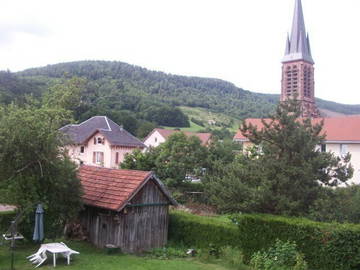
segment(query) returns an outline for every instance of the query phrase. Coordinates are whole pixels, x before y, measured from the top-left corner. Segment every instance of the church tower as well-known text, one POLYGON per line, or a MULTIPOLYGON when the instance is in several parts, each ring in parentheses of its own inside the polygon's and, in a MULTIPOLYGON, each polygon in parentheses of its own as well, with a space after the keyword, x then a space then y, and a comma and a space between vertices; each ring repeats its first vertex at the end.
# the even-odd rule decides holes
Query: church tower
POLYGON ((319 117, 320 115, 315 103, 314 86, 314 62, 311 53, 309 38, 308 34, 306 32, 302 7, 301 0, 295 0, 295 8, 293 21, 291 35, 287 37, 285 55, 282 61, 282 87, 280 101, 284 101, 289 98, 296 96, 301 103, 302 113, 302 117, 319 117))

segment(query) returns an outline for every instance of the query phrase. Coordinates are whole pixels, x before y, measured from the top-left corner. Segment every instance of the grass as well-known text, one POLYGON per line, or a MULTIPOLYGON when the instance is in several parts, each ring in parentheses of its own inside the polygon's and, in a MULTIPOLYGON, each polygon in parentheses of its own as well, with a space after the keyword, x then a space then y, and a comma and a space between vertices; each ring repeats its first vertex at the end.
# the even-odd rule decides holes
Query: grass
MULTIPOLYGON (((124 255, 120 254, 110 255, 106 254, 104 250, 98 249, 86 242, 70 241, 72 242, 65 242, 73 249, 80 252, 80 255, 73 255, 70 266, 66 266, 66 260, 58 256, 56 269, 89 270, 145 270, 215 270, 223 270, 230 269, 220 265, 204 263, 192 258, 159 260, 147 257, 142 257, 131 255, 124 255)), ((25 258, 28 256, 36 252, 40 245, 28 244, 19 244, 15 251, 15 270, 33 270, 34 266, 25 258)), ((0 270, 6 270, 10 269, 10 251, 7 243, 4 245, 0 246, 0 270)), ((47 262, 38 269, 47 270, 54 269, 52 265, 52 257, 48 256, 47 262)))
POLYGON ((236 132, 238 129, 240 124, 240 120, 230 116, 220 113, 214 113, 207 110, 203 108, 191 107, 182 106, 178 107, 189 117, 189 119, 194 118, 200 120, 204 123, 204 127, 196 124, 190 121, 190 128, 181 128, 181 130, 186 131, 198 132, 199 130, 203 130, 206 128, 219 129, 223 127, 227 127, 230 132, 236 132), (209 125, 208 122, 210 120, 214 120, 220 126, 209 125))

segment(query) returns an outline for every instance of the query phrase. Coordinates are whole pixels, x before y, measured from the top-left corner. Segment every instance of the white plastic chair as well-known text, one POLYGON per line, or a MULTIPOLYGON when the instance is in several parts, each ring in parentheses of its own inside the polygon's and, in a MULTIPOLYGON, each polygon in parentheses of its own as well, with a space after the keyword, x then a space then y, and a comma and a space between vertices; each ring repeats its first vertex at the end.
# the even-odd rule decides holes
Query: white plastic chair
POLYGON ((46 259, 47 261, 46 249, 45 249, 42 247, 40 247, 38 251, 35 253, 27 257, 27 259, 29 259, 32 264, 38 264, 34 267, 36 268, 38 267, 45 262, 46 259))

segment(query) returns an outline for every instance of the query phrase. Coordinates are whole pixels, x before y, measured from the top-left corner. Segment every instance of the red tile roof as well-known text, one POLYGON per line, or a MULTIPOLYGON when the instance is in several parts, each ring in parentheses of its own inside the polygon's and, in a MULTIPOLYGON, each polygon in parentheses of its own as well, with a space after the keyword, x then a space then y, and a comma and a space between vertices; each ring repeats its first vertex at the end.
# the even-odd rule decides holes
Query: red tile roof
MULTIPOLYGON (((323 132, 326 136, 326 142, 360 142, 360 116, 348 116, 346 117, 323 118, 324 121, 323 132)), ((246 119, 246 123, 250 123, 255 126, 262 130, 263 126, 261 119, 246 119)), ((248 141, 248 139, 242 134, 240 129, 234 137, 234 140, 241 141, 248 141)), ((317 118, 312 120, 313 124, 318 123, 323 119, 321 118, 317 118)), ((269 119, 265 119, 265 121, 269 121, 269 119)))
MULTIPOLYGON (((189 137, 194 136, 198 137, 203 145, 207 145, 212 135, 211 133, 199 133, 184 131, 182 131, 185 135, 189 137)), ((148 136, 148 137, 153 133, 156 131, 157 131, 166 139, 170 136, 176 132, 181 132, 178 130, 165 129, 155 128, 148 136)))
POLYGON ((117 211, 121 209, 128 201, 142 186, 142 184, 152 176, 152 172, 146 171, 124 170, 82 165, 79 169, 78 174, 78 178, 80 179, 84 193, 82 197, 85 204, 117 211))

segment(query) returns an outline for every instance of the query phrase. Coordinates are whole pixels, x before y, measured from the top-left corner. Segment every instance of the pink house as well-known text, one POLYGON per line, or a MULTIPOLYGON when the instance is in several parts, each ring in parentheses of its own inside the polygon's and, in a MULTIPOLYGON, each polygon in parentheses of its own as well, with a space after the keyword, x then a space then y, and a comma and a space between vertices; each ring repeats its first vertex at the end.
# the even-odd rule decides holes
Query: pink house
POLYGON ((70 158, 79 164, 100 166, 110 168, 118 168, 119 164, 124 160, 125 154, 130 153, 136 149, 143 149, 146 147, 142 142, 106 116, 95 116, 79 124, 66 125, 59 130, 64 133, 68 142, 66 147, 68 151, 70 158))

